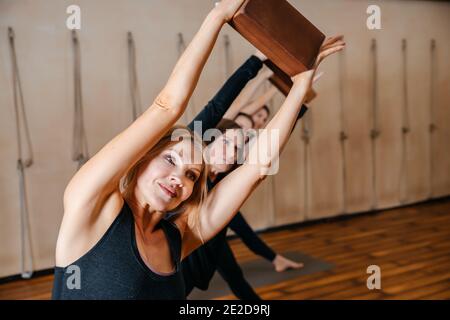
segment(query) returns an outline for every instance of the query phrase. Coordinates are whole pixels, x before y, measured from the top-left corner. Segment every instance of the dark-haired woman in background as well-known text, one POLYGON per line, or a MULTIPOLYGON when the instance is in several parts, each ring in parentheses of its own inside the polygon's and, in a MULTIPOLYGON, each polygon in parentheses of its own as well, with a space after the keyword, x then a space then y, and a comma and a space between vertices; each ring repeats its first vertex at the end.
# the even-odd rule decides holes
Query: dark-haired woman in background
MULTIPOLYGON (((215 237, 192 253, 188 258, 183 261, 183 272, 186 284, 186 295, 190 293, 194 287, 204 290, 208 288, 210 281, 217 270, 237 297, 244 300, 256 300, 260 298, 246 280, 241 269, 238 264, 226 239, 226 231, 229 226, 243 241, 251 251, 271 262, 278 273, 291 268, 301 268, 303 265, 274 252, 252 229, 239 211, 228 225, 215 237)), ((247 129, 251 126, 255 128, 251 116, 241 111, 250 112, 259 111, 272 98, 276 91, 273 87, 267 91, 257 99, 249 103, 251 96, 266 79, 271 76, 271 70, 264 70, 241 92, 246 82, 251 81, 249 75, 255 75, 262 67, 262 61, 267 58, 259 52, 250 58, 237 70, 196 118, 188 125, 193 129, 195 121, 202 121, 202 130, 207 130, 217 127, 223 134, 211 144, 209 149, 222 158, 226 154, 234 154, 228 150, 233 147, 233 136, 232 131, 240 128, 247 129), (248 127, 239 122, 239 116, 246 117, 246 121, 252 123, 248 127), (215 109, 214 113, 207 109, 215 109), (224 134, 228 129, 228 137, 224 134), (228 119, 234 117, 235 121, 228 119)), ((214 163, 214 157, 210 163, 211 167, 208 182, 209 190, 228 174, 235 166, 236 159, 226 159, 228 164, 220 163, 214 163)), ((301 118, 308 109, 303 105, 297 119, 301 118)), ((266 117, 265 121, 260 121, 260 128, 264 126, 268 120, 266 117)))

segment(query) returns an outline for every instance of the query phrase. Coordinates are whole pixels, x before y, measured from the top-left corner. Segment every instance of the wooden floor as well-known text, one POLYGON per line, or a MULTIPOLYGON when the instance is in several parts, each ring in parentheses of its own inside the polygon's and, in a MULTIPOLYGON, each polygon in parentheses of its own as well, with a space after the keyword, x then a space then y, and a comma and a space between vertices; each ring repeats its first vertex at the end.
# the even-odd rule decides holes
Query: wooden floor
MULTIPOLYGON (((373 214, 353 217, 347 220, 321 223, 288 230, 277 231, 263 234, 263 239, 278 252, 297 250, 336 265, 333 269, 326 271, 298 277, 288 281, 255 289, 265 299, 450 299, 450 200, 446 200, 404 208, 389 210, 373 214), (381 290, 369 290, 366 285, 368 275, 365 271, 369 265, 378 265, 381 269, 381 290)), ((0 285, 0 299, 49 299, 52 285, 52 276, 43 276, 30 280, 21 280, 0 285)), ((240 262, 256 258, 237 238, 231 241, 233 250, 240 262)), ((220 299, 233 299, 235 296, 227 296, 220 299)))

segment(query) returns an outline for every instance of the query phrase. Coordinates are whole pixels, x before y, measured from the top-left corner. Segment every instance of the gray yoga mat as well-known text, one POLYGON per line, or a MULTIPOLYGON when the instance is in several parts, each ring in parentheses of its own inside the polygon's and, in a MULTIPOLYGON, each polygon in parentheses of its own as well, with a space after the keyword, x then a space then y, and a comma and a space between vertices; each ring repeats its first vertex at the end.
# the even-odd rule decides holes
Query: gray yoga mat
MULTIPOLYGON (((282 255, 295 261, 304 263, 304 267, 296 270, 289 270, 281 273, 275 271, 272 264, 265 259, 259 258, 255 260, 240 264, 246 279, 251 284, 253 288, 269 285, 288 280, 295 277, 323 271, 333 268, 333 265, 324 261, 320 260, 299 252, 287 252, 282 255)), ((188 297, 189 300, 204 300, 211 299, 231 294, 232 293, 227 284, 222 278, 218 272, 216 272, 211 281, 207 291, 203 291, 195 288, 188 297)))

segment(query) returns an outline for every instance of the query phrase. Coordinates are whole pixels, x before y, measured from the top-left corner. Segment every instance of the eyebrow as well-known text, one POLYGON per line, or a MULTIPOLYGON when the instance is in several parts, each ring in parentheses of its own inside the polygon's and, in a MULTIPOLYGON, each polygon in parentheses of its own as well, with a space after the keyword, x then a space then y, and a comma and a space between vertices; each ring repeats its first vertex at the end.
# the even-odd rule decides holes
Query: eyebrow
MULTIPOLYGON (((169 148, 169 151, 174 152, 172 153, 178 154, 180 158, 179 159, 184 165, 184 162, 182 158, 183 152, 182 148, 180 151, 181 152, 178 152, 172 148, 169 148)), ((201 174, 201 170, 195 167, 190 167, 189 170, 193 170, 198 172, 197 173, 200 175, 201 174)))
POLYGON ((201 171, 201 170, 197 168, 190 168, 190 170, 197 171, 200 175, 201 171))

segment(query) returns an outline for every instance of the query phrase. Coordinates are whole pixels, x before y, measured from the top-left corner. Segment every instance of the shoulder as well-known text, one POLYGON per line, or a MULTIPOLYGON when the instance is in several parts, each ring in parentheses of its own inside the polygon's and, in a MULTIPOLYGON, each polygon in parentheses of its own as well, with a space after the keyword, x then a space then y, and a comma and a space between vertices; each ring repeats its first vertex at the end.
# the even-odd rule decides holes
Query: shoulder
POLYGON ((64 212, 64 214, 59 232, 56 247, 56 266, 65 266, 78 259, 97 243, 106 232, 119 214, 124 204, 124 199, 118 190, 108 196, 102 203, 97 206, 92 214, 87 215, 86 212, 93 209, 80 207, 70 212, 64 212))

